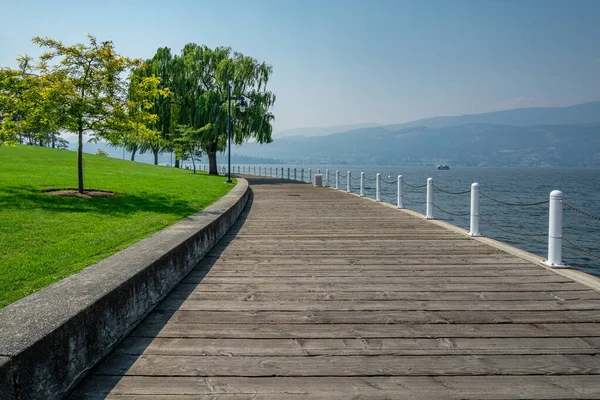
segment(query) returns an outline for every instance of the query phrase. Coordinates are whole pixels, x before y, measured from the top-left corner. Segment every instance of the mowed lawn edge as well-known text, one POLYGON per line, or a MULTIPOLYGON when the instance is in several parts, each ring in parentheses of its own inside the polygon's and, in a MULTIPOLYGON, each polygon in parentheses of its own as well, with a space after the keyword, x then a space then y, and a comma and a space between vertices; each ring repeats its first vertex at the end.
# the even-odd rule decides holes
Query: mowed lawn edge
POLYGON ((77 186, 76 152, 30 146, 4 147, 0 148, 0 308, 20 299, 105 258, 209 206, 226 194, 235 184, 225 184, 225 178, 185 170, 139 163, 88 154, 84 154, 85 188, 114 192, 115 197, 85 199, 76 197, 64 197, 47 194, 46 190, 72 188, 77 186))

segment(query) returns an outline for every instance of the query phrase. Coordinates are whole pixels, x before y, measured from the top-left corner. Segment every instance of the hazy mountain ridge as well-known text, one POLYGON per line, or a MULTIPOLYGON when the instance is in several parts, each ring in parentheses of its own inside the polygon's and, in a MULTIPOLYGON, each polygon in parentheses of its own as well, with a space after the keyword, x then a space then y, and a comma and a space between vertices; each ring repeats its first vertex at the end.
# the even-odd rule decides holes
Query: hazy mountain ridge
POLYGON ((243 147, 244 154, 256 157, 270 157, 293 163, 338 164, 419 165, 444 163, 456 166, 493 166, 497 167, 550 166, 577 167, 600 167, 600 123, 596 124, 516 126, 484 124, 472 124, 440 128, 414 127, 397 130, 382 128, 366 128, 320 137, 307 138, 302 141, 279 139, 268 145, 249 144, 243 147))

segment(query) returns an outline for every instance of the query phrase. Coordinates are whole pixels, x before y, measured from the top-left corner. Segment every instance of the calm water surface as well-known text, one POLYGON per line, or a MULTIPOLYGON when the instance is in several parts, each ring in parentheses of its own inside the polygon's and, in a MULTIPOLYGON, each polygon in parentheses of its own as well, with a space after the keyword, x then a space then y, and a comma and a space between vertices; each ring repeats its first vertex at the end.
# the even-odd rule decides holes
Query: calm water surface
MULTIPOLYGON (((417 185, 425 184, 428 177, 432 177, 435 184, 443 189, 456 192, 467 190, 474 181, 479 183, 481 192, 504 201, 514 203, 528 203, 547 200, 552 190, 562 190, 566 202, 600 217, 600 170, 595 169, 521 168, 455 168, 445 171, 439 171, 434 168, 415 168, 356 166, 311 166, 313 173, 320 167, 322 174, 329 168, 330 176, 330 186, 334 185, 335 171, 340 170, 340 187, 346 188, 346 172, 351 171, 353 178, 358 178, 361 172, 365 172, 367 179, 374 179, 377 172, 382 174, 382 200, 396 205, 396 177, 401 174, 406 182, 417 185)), ((481 196, 480 214, 491 222, 508 230, 523 233, 548 233, 548 204, 529 207, 518 207, 503 205, 481 196)), ((572 241, 600 255, 600 222, 565 208, 563 235, 572 241)), ((481 221, 480 228, 482 234, 544 257, 547 252, 547 237, 527 237, 503 232, 481 221)), ((563 260, 573 267, 600 277, 600 261, 564 243, 563 248, 563 260)), ((434 190, 434 203, 446 211, 454 213, 469 213, 471 194, 451 195, 434 190)), ((425 188, 416 189, 404 186, 405 206, 420 213, 425 214, 425 188)), ((469 229, 469 217, 452 216, 434 208, 435 218, 469 229)), ((375 182, 367 181, 365 195, 375 197, 375 182)), ((308 166, 285 166, 297 169, 297 178, 300 179, 300 169, 304 168, 304 179, 308 180, 308 166)), ((352 179, 352 192, 359 193, 359 180, 352 179)))

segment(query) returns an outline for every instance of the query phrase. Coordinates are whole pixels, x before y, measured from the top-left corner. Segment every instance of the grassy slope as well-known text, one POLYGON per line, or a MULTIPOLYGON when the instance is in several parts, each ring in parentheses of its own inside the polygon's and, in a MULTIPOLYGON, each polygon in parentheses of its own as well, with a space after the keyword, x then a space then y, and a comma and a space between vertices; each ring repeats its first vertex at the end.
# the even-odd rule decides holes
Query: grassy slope
POLYGON ((203 174, 193 175, 191 171, 149 165, 84 154, 85 187, 116 192, 119 196, 111 198, 84 199, 72 197, 58 197, 41 192, 47 189, 76 187, 76 152, 25 146, 12 147, 0 147, 0 308, 80 270, 208 206, 227 193, 232 186, 224 184, 224 178, 203 174))

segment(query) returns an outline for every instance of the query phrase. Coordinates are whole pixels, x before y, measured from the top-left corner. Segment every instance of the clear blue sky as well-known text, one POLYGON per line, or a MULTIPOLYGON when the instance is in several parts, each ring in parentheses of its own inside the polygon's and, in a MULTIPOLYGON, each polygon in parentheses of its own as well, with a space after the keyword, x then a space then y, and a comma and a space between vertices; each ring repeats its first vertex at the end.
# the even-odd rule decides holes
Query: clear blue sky
POLYGON ((112 40, 120 53, 134 57, 150 58, 158 47, 167 46, 178 53, 185 43, 194 42, 211 46, 228 46, 274 66, 270 88, 277 95, 275 131, 298 127, 364 123, 398 123, 431 116, 464 114, 529 106, 568 105, 600 99, 600 1, 556 0, 528 1, 446 1, 309 0, 145 1, 66 1, 0 0, 0 66, 15 66, 14 58, 19 54, 38 55, 39 51, 29 41, 34 35, 49 36, 69 44, 84 41, 88 32, 103 40, 112 40))

